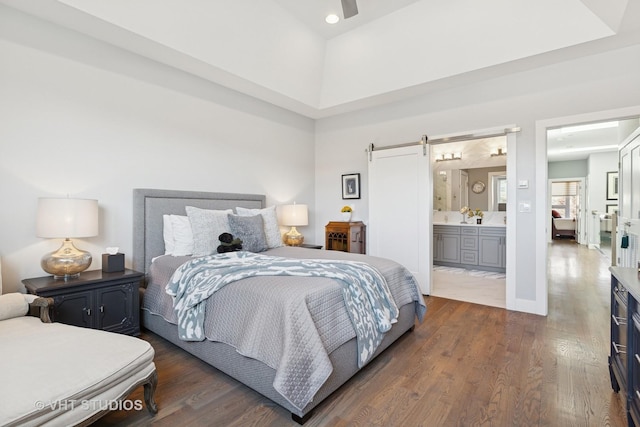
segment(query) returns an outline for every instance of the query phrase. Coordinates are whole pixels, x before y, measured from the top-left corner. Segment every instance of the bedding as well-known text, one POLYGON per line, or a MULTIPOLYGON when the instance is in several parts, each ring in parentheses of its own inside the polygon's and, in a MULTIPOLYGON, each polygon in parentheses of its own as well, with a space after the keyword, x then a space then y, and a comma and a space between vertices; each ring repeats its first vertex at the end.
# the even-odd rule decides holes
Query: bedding
POLYGON ((191 226, 194 244, 193 253, 194 256, 205 256, 216 252, 216 249, 219 244, 218 236, 225 232, 230 232, 230 227, 228 218, 228 214, 234 212, 230 209, 224 210, 216 210, 202 209, 191 206, 186 206, 185 210, 191 226))
MULTIPOLYGON (((277 371, 273 386, 284 398, 300 411, 308 405, 333 370, 328 354, 358 335, 346 306, 341 285, 331 278, 322 276, 300 278, 295 276, 254 276, 231 282, 214 293, 204 304, 205 315, 203 330, 206 340, 226 343, 232 346, 241 354, 261 361, 277 371)), ((414 304, 414 312, 421 321, 426 308, 412 275, 400 265, 389 260, 348 253, 299 248, 282 247, 263 252, 269 257, 277 257, 282 259, 329 260, 337 258, 351 262, 368 260, 384 278, 394 306, 414 304)), ((194 258, 162 256, 156 259, 150 269, 150 279, 142 309, 160 315, 176 326, 180 321, 174 310, 172 297, 166 293, 165 288, 181 265, 188 265, 194 258)), ((208 260, 215 257, 198 258, 208 260)))
POLYGON ((193 236, 189 219, 187 216, 177 215, 163 215, 163 236, 165 247, 165 255, 183 256, 193 254, 194 247, 193 236))
POLYGON ((241 216, 250 216, 259 214, 263 217, 264 231, 269 249, 283 246, 282 236, 278 222, 276 208, 274 205, 263 209, 250 209, 238 206, 235 209, 236 213, 241 216))
MULTIPOLYGON (((290 411, 295 422, 304 423, 312 414, 312 410, 360 370, 356 332, 345 303, 341 285, 329 277, 264 276, 247 277, 223 286, 205 301, 204 341, 183 341, 178 336, 178 318, 174 310, 172 297, 164 291, 175 270, 193 257, 163 255, 166 251, 163 239, 163 215, 185 215, 186 207, 190 206, 205 210, 235 210, 238 215, 262 215, 268 250, 258 255, 303 259, 342 260, 364 262, 377 269, 386 281, 399 315, 375 351, 374 358, 414 328, 416 316, 425 310, 424 301, 412 275, 402 265, 387 259, 349 253, 282 246, 275 214, 275 207, 265 208, 265 195, 183 191, 151 189, 134 189, 134 235, 133 268, 146 273, 146 279, 141 316, 143 326, 290 411)), ((219 237, 215 234, 208 234, 215 240, 219 237)))
POLYGON ((235 208, 236 214, 234 215, 232 210, 221 210, 201 209, 190 206, 184 209, 189 211, 190 215, 163 214, 163 238, 165 255, 184 256, 195 254, 200 257, 216 252, 211 250, 213 245, 217 245, 217 236, 224 232, 230 233, 242 239, 246 249, 252 252, 260 252, 267 249, 283 246, 281 234, 277 220, 276 206, 262 209, 248 209, 239 206, 235 208), (192 220, 194 229, 203 237, 198 239, 198 249, 194 251, 194 239, 192 229, 192 220))
POLYGON ((199 341, 204 339, 203 329, 205 301, 216 291, 228 284, 248 277, 265 276, 328 277, 340 283, 347 308, 358 339, 359 351, 359 367, 364 366, 382 340, 382 335, 391 328, 391 324, 397 320, 398 310, 391 296, 385 281, 376 270, 366 264, 352 261, 323 260, 301 260, 253 254, 243 251, 197 258, 187 262, 178 268, 165 288, 166 293, 174 297, 174 307, 179 319, 178 326, 180 339, 191 341, 199 341))
POLYGON ((261 252, 267 249, 267 243, 264 231, 263 219, 261 215, 243 216, 229 214, 228 219, 231 233, 234 238, 238 238, 242 240, 242 246, 244 250, 252 252, 261 252))

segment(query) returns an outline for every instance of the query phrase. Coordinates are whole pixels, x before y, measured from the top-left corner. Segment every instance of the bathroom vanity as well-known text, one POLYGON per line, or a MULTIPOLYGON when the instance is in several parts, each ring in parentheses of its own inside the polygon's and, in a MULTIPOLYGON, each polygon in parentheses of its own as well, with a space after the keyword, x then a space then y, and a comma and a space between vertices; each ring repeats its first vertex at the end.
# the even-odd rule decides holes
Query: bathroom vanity
POLYGON ((506 227, 497 225, 455 224, 433 223, 433 264, 452 267, 498 272, 506 272, 506 227))

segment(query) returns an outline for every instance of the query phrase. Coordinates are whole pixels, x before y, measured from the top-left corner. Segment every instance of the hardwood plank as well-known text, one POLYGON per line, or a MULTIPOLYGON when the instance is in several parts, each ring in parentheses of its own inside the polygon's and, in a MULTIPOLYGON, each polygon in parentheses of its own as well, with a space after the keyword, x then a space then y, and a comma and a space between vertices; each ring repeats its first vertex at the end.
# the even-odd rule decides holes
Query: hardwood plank
MULTIPOLYGON (((435 297, 425 297, 428 309, 425 321, 387 350, 318 407, 306 426, 371 426, 625 426, 626 419, 620 397, 611 390, 607 363, 609 334, 608 317, 609 305, 607 259, 598 252, 570 242, 560 241, 549 246, 549 315, 545 317, 435 297)), ((159 379, 156 398, 160 412, 153 418, 145 411, 113 412, 95 424, 137 426, 148 425, 295 426, 288 412, 262 396, 149 332, 141 336, 155 347, 159 379)), ((142 399, 142 389, 135 391, 130 400, 142 399)))

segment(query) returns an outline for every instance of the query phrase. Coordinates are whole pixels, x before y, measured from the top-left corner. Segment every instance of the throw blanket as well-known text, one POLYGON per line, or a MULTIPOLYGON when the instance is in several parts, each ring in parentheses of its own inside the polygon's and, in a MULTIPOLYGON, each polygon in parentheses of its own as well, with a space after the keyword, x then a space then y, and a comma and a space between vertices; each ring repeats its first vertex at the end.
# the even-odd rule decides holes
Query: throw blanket
POLYGON ((175 272, 166 287, 166 292, 175 298, 174 306, 178 319, 179 339, 190 341, 201 341, 205 338, 203 329, 206 299, 227 284, 249 277, 282 275, 308 277, 327 277, 337 280, 342 286, 342 291, 345 303, 356 333, 358 348, 358 364, 360 368, 369 361, 388 330, 397 319, 399 313, 385 280, 377 270, 364 263, 352 261, 309 259, 293 259, 268 256, 243 251, 212 255, 193 259, 180 266, 175 272))

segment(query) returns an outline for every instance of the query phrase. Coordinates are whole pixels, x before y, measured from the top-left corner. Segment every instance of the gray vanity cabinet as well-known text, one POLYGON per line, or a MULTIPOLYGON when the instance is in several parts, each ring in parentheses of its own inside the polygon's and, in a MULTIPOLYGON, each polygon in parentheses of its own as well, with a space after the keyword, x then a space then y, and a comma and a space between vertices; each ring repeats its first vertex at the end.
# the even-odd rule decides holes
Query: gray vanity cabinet
POLYGON ((453 226, 445 225, 433 225, 433 264, 454 267, 500 272, 505 272, 506 266, 506 227, 492 227, 484 225, 453 226))
POLYGON ((478 227, 461 227, 460 264, 474 265, 478 265, 478 227))
POLYGON ((499 269, 504 269, 506 266, 506 234, 504 228, 495 227, 479 228, 478 244, 479 246, 479 256, 478 265, 485 267, 489 267, 499 269))
POLYGON ((452 226, 434 226, 433 241, 434 248, 433 249, 434 256, 433 258, 434 262, 456 263, 460 263, 460 227, 452 226))

